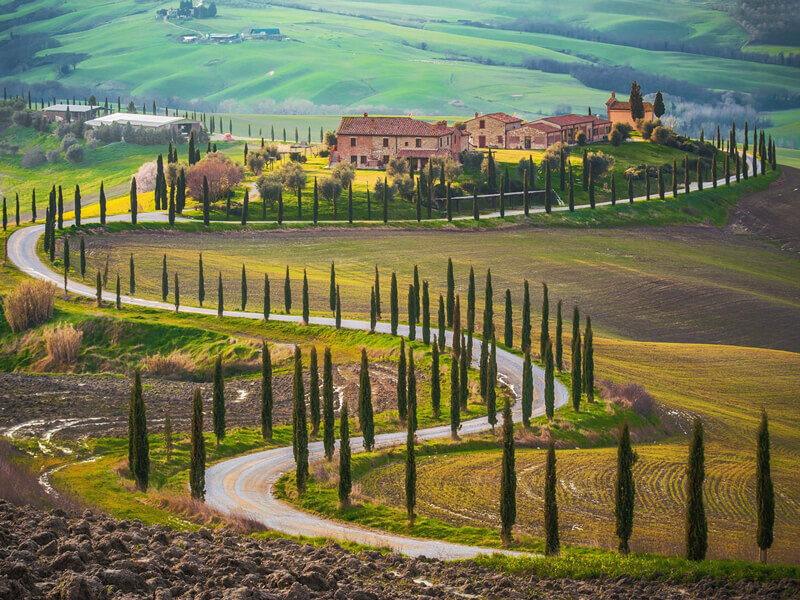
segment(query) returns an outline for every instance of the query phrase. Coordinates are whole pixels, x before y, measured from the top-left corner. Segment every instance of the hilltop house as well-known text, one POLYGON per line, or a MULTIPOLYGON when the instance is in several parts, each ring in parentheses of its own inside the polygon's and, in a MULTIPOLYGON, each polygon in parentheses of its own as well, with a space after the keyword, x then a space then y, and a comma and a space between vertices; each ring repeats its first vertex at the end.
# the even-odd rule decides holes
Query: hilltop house
POLYGON ((114 113, 86 121, 85 126, 90 128, 116 124, 123 126, 129 125, 136 128, 144 128, 156 130, 170 130, 174 133, 188 138, 192 131, 198 131, 202 128, 200 122, 196 120, 177 116, 168 116, 147 114, 125 113, 114 113))
POLYGON ((345 160, 361 168, 378 168, 386 165, 391 157, 396 156, 407 158, 415 169, 421 169, 432 156, 450 156, 458 162, 462 152, 470 147, 468 135, 457 127, 448 127, 446 121, 431 123, 406 117, 373 117, 364 112, 363 116, 343 117, 337 132, 337 144, 331 153, 330 164, 345 160))
MULTIPOLYGON (((613 123, 618 122, 626 123, 632 127, 636 125, 631 115, 630 107, 630 103, 626 101, 621 101, 617 99, 614 91, 612 91, 611 96, 606 103, 607 109, 607 120, 613 123)), ((644 120, 654 120, 654 108, 652 103, 648 102, 643 102, 644 108, 644 120)))
POLYGON ((273 40, 281 40, 285 37, 281 33, 279 28, 251 28, 249 32, 250 39, 273 40))
POLYGON ((71 122, 79 120, 84 120, 93 118, 105 111, 105 107, 97 105, 58 104, 54 104, 43 109, 44 117, 50 122, 71 122))
POLYGON ((496 148, 506 148, 508 143, 508 136, 509 132, 521 126, 523 122, 520 118, 502 112, 498 112, 481 115, 476 112, 474 117, 466 122, 466 130, 469 134, 471 143, 476 147, 483 148, 489 147, 496 148))

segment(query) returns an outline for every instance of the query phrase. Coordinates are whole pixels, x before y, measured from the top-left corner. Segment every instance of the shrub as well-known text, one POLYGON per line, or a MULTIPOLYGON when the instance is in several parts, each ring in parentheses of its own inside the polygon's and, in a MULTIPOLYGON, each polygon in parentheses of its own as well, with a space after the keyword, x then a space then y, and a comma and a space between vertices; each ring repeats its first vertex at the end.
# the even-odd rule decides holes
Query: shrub
POLYGON ((592 172, 597 177, 602 176, 612 168, 615 162, 614 157, 606 155, 600 151, 596 153, 588 153, 587 158, 590 162, 592 166, 592 172))
POLYGON ((318 151, 318 156, 322 158, 326 158, 330 156, 330 151, 326 149, 325 149, 318 151))
POLYGON ((484 158, 482 152, 465 150, 461 154, 461 161, 463 169, 475 171, 480 170, 484 158))
POLYGON ((636 122, 636 127, 639 132, 644 140, 649 140, 654 129, 661 125, 661 121, 657 119, 655 120, 650 120, 638 119, 636 122))
POLYGON ((586 144, 587 138, 585 132, 581 131, 575 137, 576 142, 579 146, 583 146, 586 144))
POLYGON ((24 168, 28 168, 28 169, 37 167, 45 163, 47 159, 44 153, 39 148, 35 148, 28 151, 21 160, 20 165, 24 168))
POLYGON ((247 166, 252 173, 257 175, 261 174, 264 168, 265 164, 265 160, 264 156, 261 152, 253 151, 249 151, 247 157, 247 166))
POLYGON ((342 188, 348 188, 355 177, 355 167, 352 163, 339 161, 332 169, 332 175, 341 182, 342 188))
POLYGON ((48 162, 54 164, 58 162, 60 158, 60 152, 57 150, 49 150, 46 154, 46 158, 48 162))
POLYGON ((203 177, 206 176, 209 186, 209 199, 213 202, 224 197, 235 190, 244 179, 244 168, 240 165, 235 165, 229 157, 219 152, 207 153, 198 163, 191 166, 186 173, 187 185, 191 197, 199 203, 203 198, 203 177))
POLYGON ((79 163, 83 161, 85 155, 83 146, 77 144, 69 147, 65 154, 67 160, 72 163, 79 163))
POLYGON ((99 147, 100 143, 97 139, 91 138, 85 145, 86 149, 93 150, 97 149, 99 147))
POLYGON ((543 162, 547 162, 550 168, 556 169, 560 168, 562 150, 565 157, 569 157, 570 151, 568 145, 563 142, 557 142, 546 149, 543 158, 543 162))
POLYGON ((384 184, 384 179, 379 178, 375 183, 373 188, 375 200, 378 201, 382 201, 384 197, 384 187, 387 197, 387 201, 391 202, 395 193, 397 191, 393 183, 388 183, 385 187, 384 184))
POLYGON ((280 174, 283 185, 288 189, 293 190, 300 188, 305 187, 307 179, 307 175, 305 173, 301 164, 297 162, 289 161, 284 164, 280 170, 280 174))
POLYGON ((650 136, 650 141, 657 144, 662 145, 668 144, 673 136, 673 132, 669 128, 662 126, 656 126, 653 130, 650 136))
POLYGON ((168 354, 157 354, 143 358, 142 364, 143 370, 148 374, 161 377, 165 377, 182 375, 196 370, 196 364, 193 358, 189 355, 178 350, 175 350, 168 354))
POLYGON ((324 135, 324 143, 329 149, 337 144, 337 137, 335 133, 329 130, 327 130, 324 135))
POLYGON ((48 359, 51 365, 69 366, 74 364, 77 360, 82 340, 83 333, 70 324, 61 324, 52 328, 44 333, 48 359))
POLYGON ((386 171, 389 177, 396 178, 409 172, 409 165, 408 160, 399 156, 392 156, 386 165, 386 171))
POLYGON ((330 176, 328 177, 324 177, 320 182, 320 193, 326 201, 331 202, 335 199, 338 198, 342 191, 342 185, 337 178, 330 176))
POLYGON ((444 170, 445 180, 452 183, 454 181, 462 174, 462 167, 457 163, 448 155, 444 157, 433 157, 430 159, 434 168, 434 173, 439 174, 444 170))
POLYGON ((62 139, 60 147, 62 152, 66 152, 68 148, 77 143, 77 139, 74 135, 70 133, 62 139))
POLYGON ((52 317, 54 304, 55 286, 47 282, 39 280, 25 280, 3 299, 4 310, 6 319, 13 332, 20 332, 40 324, 52 317))
POLYGON ((403 174, 394 178, 393 183, 399 194, 403 198, 407 199, 411 198, 414 192, 415 188, 414 180, 408 175, 403 174))
POLYGON ((609 137, 609 140, 613 146, 617 146, 624 142, 629 138, 632 131, 631 126, 626 123, 619 122, 615 122, 612 127, 609 137))
POLYGON ((12 116, 12 121, 15 125, 23 127, 30 127, 32 123, 32 117, 30 112, 26 110, 20 110, 14 112, 12 116))
POLYGON ((619 384, 606 380, 602 380, 597 383, 602 397, 606 400, 614 403, 622 407, 633 411, 639 415, 645 417, 651 416, 655 409, 655 400, 643 386, 639 384, 619 384))
POLYGON ((260 196, 263 201, 269 201, 271 204, 278 199, 278 195, 282 187, 282 182, 280 173, 276 171, 272 171, 261 175, 257 181, 257 186, 260 196))

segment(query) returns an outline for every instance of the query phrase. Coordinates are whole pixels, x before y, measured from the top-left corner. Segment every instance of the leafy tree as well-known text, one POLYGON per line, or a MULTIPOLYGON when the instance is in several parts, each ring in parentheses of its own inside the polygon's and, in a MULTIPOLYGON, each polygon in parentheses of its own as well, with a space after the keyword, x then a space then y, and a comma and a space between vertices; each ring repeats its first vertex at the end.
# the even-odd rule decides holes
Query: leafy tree
POLYGON ((704 467, 704 453, 703 426, 700 420, 696 419, 694 423, 692 438, 689 451, 689 459, 687 471, 686 539, 687 559, 695 561, 704 560, 707 550, 707 521, 703 501, 703 486, 705 474, 704 467))
POLYGON ((761 563, 767 563, 767 551, 773 544, 773 531, 775 516, 775 504, 773 483, 771 478, 770 457, 770 445, 767 416, 766 412, 762 410, 761 422, 758 430, 757 451, 756 487, 757 521, 757 544, 759 548, 761 563))
POLYGON ((310 351, 309 372, 309 410, 313 436, 318 435, 321 415, 320 414, 320 398, 319 377, 318 362, 316 346, 312 346, 310 351))
POLYGON ((507 399, 503 411, 503 451, 501 471, 501 492, 500 505, 501 527, 501 538, 504 546, 510 546, 512 530, 516 520, 516 494, 517 480, 515 466, 514 430, 511 409, 507 399))
POLYGON ((439 353, 439 346, 435 335, 431 351, 431 403, 434 419, 438 419, 440 415, 441 387, 440 380, 439 353))
POLYGON ((294 355, 293 400, 293 446, 296 465, 296 484, 298 493, 302 495, 306 490, 306 484, 309 472, 308 467, 308 435, 306 419, 306 410, 302 366, 302 357, 299 347, 295 345, 294 355))
POLYGON ((205 473, 206 455, 205 442, 203 434, 203 410, 201 393, 200 388, 195 388, 192 405, 191 431, 190 435, 191 441, 191 448, 190 471, 189 478, 191 494, 192 498, 204 499, 205 495, 205 473))
POLYGON ((323 367, 323 389, 322 393, 323 415, 323 443, 325 455, 328 461, 332 460, 334 452, 335 439, 334 398, 334 389, 332 369, 332 360, 330 348, 326 347, 324 352, 323 367))
POLYGON ((362 347, 359 386, 359 423, 363 436, 363 440, 365 450, 370 451, 374 448, 374 430, 372 401, 371 386, 369 374, 369 370, 366 353, 366 349, 362 347))
POLYGON ((545 531, 546 540, 545 551, 545 556, 557 556, 560 551, 560 546, 558 524, 558 511, 556 497, 557 482, 556 467, 556 460, 554 443, 551 439, 549 443, 546 458, 544 503, 545 531))
POLYGON ((627 421, 625 421, 620 428, 618 439, 617 470, 615 488, 615 500, 616 534, 619 539, 619 552, 626 557, 630 553, 629 540, 632 532, 634 509, 635 485, 632 473, 632 468, 638 457, 631 447, 630 433, 627 421))
POLYGON ((347 402, 343 402, 340 417, 340 442, 338 495, 341 508, 349 506, 349 496, 352 488, 351 473, 351 452, 349 435, 348 408, 347 402))

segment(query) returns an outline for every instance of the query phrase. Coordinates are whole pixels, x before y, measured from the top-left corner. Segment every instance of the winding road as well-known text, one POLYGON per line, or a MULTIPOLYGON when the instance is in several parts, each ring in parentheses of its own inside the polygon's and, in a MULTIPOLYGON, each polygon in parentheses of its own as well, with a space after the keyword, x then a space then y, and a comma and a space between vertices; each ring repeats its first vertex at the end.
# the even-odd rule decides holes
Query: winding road
MULTIPOLYGON (((462 559, 495 552, 499 550, 403 536, 335 521, 301 511, 273 497, 273 486, 282 474, 295 467, 291 447, 284 447, 229 459, 208 468, 206 474, 206 503, 224 513, 243 515, 277 531, 298 536, 334 538, 367 545, 386 547, 410 556, 424 556, 442 559, 462 559)), ((63 278, 42 262, 36 252, 37 241, 44 231, 44 225, 38 224, 18 229, 7 240, 8 257, 24 274, 63 286, 63 278)), ((518 398, 521 387, 523 360, 519 357, 498 347, 497 354, 499 378, 518 398)), ((534 365, 534 416, 544 414, 544 371, 534 365)), ((122 304, 174 311, 174 304, 121 295, 122 304)), ((405 444, 405 431, 376 435, 376 448, 405 444)), ((461 436, 490 429, 487 416, 463 422, 460 430, 461 436)), ((417 439, 424 440, 450 436, 449 425, 418 430, 417 439)), ((95 288, 70 280, 68 286, 71 293, 95 298, 95 288)), ((555 403, 558 408, 569 401, 568 389, 555 380, 555 403)), ((342 328, 369 331, 369 321, 343 319, 342 328)), ((165 213, 143 213, 138 218, 139 223, 167 221, 165 213)), ((263 319, 261 313, 225 310, 223 316, 256 319, 263 319)), ((216 309, 187 306, 180 306, 180 312, 197 314, 216 315, 216 309)), ((323 459, 322 442, 309 444, 309 461, 323 459)), ((301 316, 276 314, 269 317, 275 321, 301 322, 301 316)), ((311 324, 335 326, 334 319, 325 317, 310 317, 311 324)), ((362 438, 351 438, 353 453, 363 449, 362 438)), ((390 334, 390 324, 382 322, 375 327, 377 332, 390 334)), ((518 401, 513 408, 514 420, 521 419, 521 407, 518 401)), ((108 216, 108 221, 128 221, 129 215, 108 216)), ((481 340, 474 340, 473 356, 480 356, 481 340)), ((115 302, 115 295, 104 290, 103 300, 115 302)), ((399 325, 398 334, 408 335, 408 325, 399 325)), ((506 210, 506 216, 521 214, 522 210, 506 210)), ((566 206, 552 207, 554 212, 568 210, 566 206)), ((447 331, 447 345, 451 344, 453 332, 447 331)), ((530 208, 533 213, 544 212, 544 207, 530 208)), ((498 217, 499 213, 481 215, 485 218, 498 217)), ((99 221, 95 219, 84 219, 86 223, 99 221)), ((472 219, 470 215, 456 219, 472 219)), ((611 205, 609 201, 596 206, 611 205)), ((589 207, 575 207, 583 211, 589 207)), ((717 183, 724 185, 723 178, 717 183)), ((646 200, 640 196, 636 201, 646 200)))

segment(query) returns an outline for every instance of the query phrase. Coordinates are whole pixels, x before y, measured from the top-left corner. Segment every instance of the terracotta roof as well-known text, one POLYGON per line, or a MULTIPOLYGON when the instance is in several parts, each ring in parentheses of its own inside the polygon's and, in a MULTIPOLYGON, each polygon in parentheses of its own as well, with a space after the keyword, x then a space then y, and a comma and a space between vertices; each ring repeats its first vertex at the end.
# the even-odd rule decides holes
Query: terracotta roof
MULTIPOLYGON (((630 102, 622 101, 614 99, 609 99, 606 104, 610 109, 615 110, 630 110, 630 102)), ((653 105, 649 102, 643 102, 644 110, 653 110, 653 105)))
POLYGON ((418 149, 404 148, 397 151, 397 155, 404 158, 427 158, 433 156, 449 154, 449 150, 445 148, 429 149, 418 149))
POLYGON ((467 121, 473 121, 477 119, 483 119, 488 118, 497 120, 507 124, 511 123, 515 123, 522 122, 522 119, 514 116, 509 115, 503 112, 496 112, 492 113, 478 115, 476 112, 476 116, 467 121))
POLYGON ((593 121, 593 116, 572 114, 565 115, 561 115, 543 118, 533 122, 546 122, 560 127, 579 124, 593 121))
POLYGON ((549 123, 543 120, 536 121, 525 123, 513 132, 515 133, 523 129, 535 129, 546 132, 559 131, 560 127, 549 123))
POLYGON ((361 116, 352 116, 350 117, 343 117, 337 132, 338 135, 412 136, 425 137, 439 137, 449 133, 453 130, 439 123, 433 124, 408 117, 383 117, 361 116))

